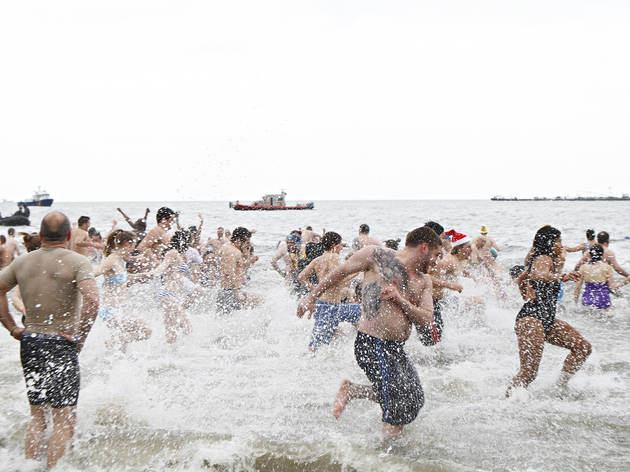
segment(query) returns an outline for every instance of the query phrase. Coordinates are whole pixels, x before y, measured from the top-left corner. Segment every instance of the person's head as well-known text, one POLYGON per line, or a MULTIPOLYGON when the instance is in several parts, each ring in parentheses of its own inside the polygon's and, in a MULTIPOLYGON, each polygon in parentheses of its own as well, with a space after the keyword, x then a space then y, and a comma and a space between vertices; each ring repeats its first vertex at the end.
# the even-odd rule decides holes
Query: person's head
POLYGON ((288 252, 293 253, 299 253, 301 247, 302 241, 302 237, 295 232, 293 232, 287 236, 286 240, 287 248, 288 252))
POLYGON ((90 225, 90 217, 86 216, 80 216, 77 222, 78 228, 82 229, 87 231, 90 225))
POLYGON ((177 217, 177 213, 173 210, 167 207, 162 207, 157 210, 156 216, 156 220, 158 225, 167 226, 169 229, 171 225, 177 217))
POLYGON ((222 227, 218 227, 217 230, 217 239, 222 239, 224 235, 224 228, 222 227))
POLYGON ((604 251, 604 247, 600 244, 593 244, 590 248, 589 250, 590 260, 592 263, 599 262, 603 260, 604 251))
POLYGON ((0 245, 4 245, 5 244, 7 240, 5 236, 4 235, 0 235, 0 245))
POLYGON ((180 230, 175 231, 171 239, 167 250, 174 249, 181 254, 185 253, 189 247, 189 242, 190 236, 187 230, 180 229, 180 230))
POLYGON ((438 235, 430 228, 424 225, 423 227, 417 228, 407 234, 405 242, 405 250, 410 250, 415 252, 419 260, 426 269, 426 264, 431 264, 435 262, 440 252, 442 243, 438 235))
POLYGON ((135 235, 131 232, 120 229, 115 230, 107 236, 105 245, 104 254, 107 257, 115 251, 119 253, 123 260, 127 260, 133 251, 136 243, 135 235))
POLYGON ((339 252, 342 248, 341 241, 342 243, 342 236, 335 232, 331 231, 325 233, 322 239, 322 245, 325 251, 330 251, 339 252))
POLYGON ((94 227, 90 227, 88 230, 88 236, 92 238, 93 237, 99 232, 94 227))
POLYGON ((593 241, 595 240, 595 231, 592 229, 587 229, 586 232, 586 236, 587 240, 592 242, 593 241))
POLYGON ((48 242, 57 243, 67 241, 70 239, 71 225, 69 220, 66 215, 57 211, 53 211, 44 216, 41 222, 40 229, 40 238, 43 243, 48 242))
POLYGON ((134 229, 140 232, 145 232, 146 230, 146 220, 142 218, 138 219, 137 219, 134 224, 134 229))
POLYGON ((7 231, 8 236, 13 237, 15 234, 15 229, 11 227, 7 231))
POLYGON ((40 248, 41 246, 41 241, 40 237, 38 233, 20 233, 23 237, 23 242, 27 252, 31 252, 40 248))
POLYGON ((361 224, 359 228, 359 233, 361 234, 365 234, 365 235, 369 234, 370 230, 369 226, 366 224, 361 224))
POLYGON ((197 227, 193 225, 188 227, 188 231, 190 239, 189 243, 191 246, 197 243, 200 236, 198 232, 198 228, 197 227))
POLYGON ((597 234, 597 243, 601 245, 608 245, 609 241, 609 235, 606 231, 602 231, 597 234))
POLYGON ((512 267, 511 267, 509 271, 509 274, 512 280, 517 279, 526 269, 527 268, 523 265, 516 265, 512 267))
POLYGON ((236 227, 232 232, 230 239, 231 243, 236 247, 246 254, 249 252, 249 248, 251 243, 251 232, 247 228, 241 227, 236 227))
POLYGON ((306 230, 311 231, 312 231, 312 226, 306 226, 306 230))
POLYGON ((431 228, 438 236, 443 237, 444 231, 444 227, 438 223, 433 221, 427 221, 424 226, 431 228))
POLYGON ((449 236, 452 244, 451 249, 451 253, 460 259, 467 259, 471 255, 472 251, 472 241, 470 237, 462 233, 459 233, 453 229, 446 232, 445 235, 449 236))
POLYGON ((554 257, 557 251, 558 245, 561 245, 561 232, 557 229, 551 226, 544 226, 539 229, 535 235, 533 243, 533 256, 546 255, 554 257))
POLYGON ((385 247, 395 250, 398 250, 400 241, 402 240, 398 239, 391 239, 385 241, 385 247))

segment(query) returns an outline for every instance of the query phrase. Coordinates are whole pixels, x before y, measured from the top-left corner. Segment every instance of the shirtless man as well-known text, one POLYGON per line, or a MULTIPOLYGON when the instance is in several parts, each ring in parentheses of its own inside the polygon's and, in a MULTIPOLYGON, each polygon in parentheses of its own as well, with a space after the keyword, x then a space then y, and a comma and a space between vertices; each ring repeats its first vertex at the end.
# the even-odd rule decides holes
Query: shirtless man
POLYGON ((7 243, 6 241, 7 249, 10 251, 11 263, 15 257, 21 255, 21 253, 18 242, 15 235, 15 229, 10 227, 7 231, 7 243))
POLYGON ((243 227, 238 227, 232 232, 230 242, 223 244, 219 252, 220 262, 219 284, 220 288, 216 298, 217 310, 222 314, 228 314, 235 310, 239 310, 246 306, 254 306, 260 302, 260 298, 256 295, 246 293, 241 291, 246 279, 246 271, 259 257, 251 255, 251 232, 243 227))
POLYGON ((442 300, 444 296, 444 289, 452 290, 461 293, 463 289, 462 285, 456 282, 454 277, 448 273, 449 267, 444 262, 444 254, 450 254, 452 246, 449 238, 444 234, 444 229, 438 222, 430 221, 424 224, 433 230, 440 238, 442 242, 442 251, 439 258, 434 263, 429 266, 429 272, 432 282, 432 293, 434 313, 434 321, 430 327, 422 328, 416 325, 416 329, 420 340, 424 345, 429 346, 437 344, 441 339, 444 324, 442 314, 442 300))
POLYGON ((361 224, 359 228, 359 233, 358 237, 353 240, 352 247, 353 251, 357 251, 365 247, 372 245, 378 246, 382 246, 381 242, 369 236, 370 229, 367 224, 361 224))
POLYGON ((89 255, 90 248, 104 249, 104 244, 95 242, 89 237, 88 231, 91 222, 89 216, 81 216, 77 222, 77 228, 71 232, 70 245, 70 249, 86 257, 89 255))
MULTIPOLYGON (((350 280, 355 276, 350 276, 350 278, 327 290, 320 295, 316 302, 314 315, 315 321, 309 347, 310 351, 314 351, 323 344, 329 344, 336 332, 338 325, 343 321, 358 323, 361 313, 361 306, 357 304, 342 303, 343 299, 350 296, 350 280)), ((344 246, 340 235, 335 232, 326 232, 322 240, 324 254, 316 258, 304 268, 298 277, 298 281, 303 287, 307 287, 312 290, 314 286, 309 282, 311 275, 316 275, 318 280, 321 281, 338 267, 341 263, 339 259, 339 253, 344 246)))
POLYGON ((500 251, 500 249, 496 242, 491 238, 487 236, 488 232, 488 228, 484 225, 482 225, 480 231, 480 235, 474 238, 472 242, 472 246, 473 252, 472 256, 473 260, 477 263, 481 263, 483 259, 486 255, 490 254, 493 249, 496 252, 500 251))
POLYGON ((168 246, 170 239, 168 232, 177 218, 177 213, 171 209, 166 207, 161 207, 156 214, 157 226, 150 230, 137 248, 140 253, 137 260, 140 265, 144 266, 142 271, 147 271, 156 267, 161 263, 165 251, 168 246))
POLYGON ((208 244, 211 249, 215 252, 217 252, 220 250, 221 246, 227 242, 227 240, 224 236, 224 228, 222 227, 218 227, 217 230, 217 235, 216 239, 212 238, 208 238, 208 244))
MULTIPOLYGON (((604 247, 604 253, 603 260, 613 268, 616 272, 625 277, 628 277, 630 274, 620 266, 616 259, 616 257, 612 250, 609 249, 609 235, 606 231, 602 231, 597 234, 597 243, 604 247)), ((587 251, 575 267, 574 271, 578 271, 581 266, 588 261, 590 256, 587 251)))
POLYGON ((70 222, 66 216, 58 212, 51 212, 42 219, 40 233, 42 247, 17 259, 0 273, 0 320, 13 338, 21 343, 21 358, 30 406, 30 422, 26 432, 25 445, 25 459, 37 459, 47 455, 47 468, 52 468, 63 455, 73 436, 76 423, 76 406, 78 401, 80 382, 78 357, 97 315, 99 302, 98 290, 92 274, 92 267, 86 258, 66 249, 70 236, 70 222), (18 327, 9 313, 6 294, 18 284, 25 307, 25 328, 18 327), (52 412, 53 428, 52 435, 47 433, 47 416, 52 412))
POLYGON ((404 344, 410 334, 412 325, 429 326, 433 320, 432 285, 430 277, 423 273, 439 254, 441 242, 436 233, 428 227, 412 230, 406 237, 405 247, 399 252, 376 246, 369 246, 359 251, 322 281, 298 305, 297 313, 299 317, 315 311, 316 300, 325 292, 355 274, 364 271, 362 313, 355 342, 355 356, 358 364, 364 370, 372 385, 360 385, 344 380, 337 394, 333 407, 333 416, 338 419, 349 401, 360 398, 370 399, 379 403, 382 410, 383 434, 386 439, 400 437, 404 424, 409 424, 415 419, 424 403, 424 395, 416 370, 404 352, 404 344))

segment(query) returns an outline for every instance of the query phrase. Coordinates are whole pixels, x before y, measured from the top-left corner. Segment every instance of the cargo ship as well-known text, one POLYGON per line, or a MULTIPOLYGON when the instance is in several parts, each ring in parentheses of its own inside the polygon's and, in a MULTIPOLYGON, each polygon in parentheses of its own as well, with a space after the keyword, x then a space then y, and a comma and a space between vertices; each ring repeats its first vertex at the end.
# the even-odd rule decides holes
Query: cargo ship
POLYGON ((240 203, 238 200, 235 202, 229 202, 229 207, 239 211, 263 211, 286 210, 310 210, 314 209, 314 203, 310 202, 303 204, 287 205, 285 199, 286 194, 283 190, 280 194, 275 194, 263 195, 262 200, 247 204, 240 203))

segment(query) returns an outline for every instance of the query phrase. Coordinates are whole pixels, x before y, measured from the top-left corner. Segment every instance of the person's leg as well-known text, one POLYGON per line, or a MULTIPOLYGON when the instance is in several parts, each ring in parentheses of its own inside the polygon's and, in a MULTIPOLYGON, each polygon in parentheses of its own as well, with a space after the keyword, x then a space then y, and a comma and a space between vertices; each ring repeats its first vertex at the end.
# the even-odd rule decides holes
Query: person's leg
POLYGON ((378 403, 378 398, 371 385, 355 384, 348 380, 344 379, 335 397, 333 404, 333 415, 336 419, 340 416, 348 402, 355 399, 368 399, 378 403))
POLYGON ((554 345, 571 350, 564 362, 561 374, 557 384, 564 387, 573 374, 578 371, 591 353, 592 349, 591 344, 576 330, 566 322, 561 320, 556 319, 553 328, 547 337, 547 341, 554 345))
POLYGON ((68 444, 73 436, 76 423, 76 406, 71 407, 59 408, 52 408, 53 418, 53 433, 48 442, 48 455, 47 466, 49 469, 55 466, 58 460, 62 457, 66 450, 68 444))
POLYGON ((46 423, 46 405, 30 405, 30 422, 27 429, 25 440, 25 458, 37 460, 41 458, 44 451, 47 424, 46 423))
POLYGON ((163 312, 163 317, 165 329, 167 343, 175 343, 177 335, 176 331, 177 321, 177 307, 172 296, 164 296, 160 302, 163 312))
POLYGON ((394 425, 387 423, 383 423, 382 430, 383 440, 388 441, 399 439, 402 435, 403 425, 394 425))
POLYGON ((506 392, 506 397, 509 397, 513 388, 520 386, 526 387, 536 378, 543 351, 545 340, 545 333, 543 325, 540 320, 530 317, 524 317, 516 321, 515 330, 518 341, 520 364, 520 370, 510 383, 506 392))

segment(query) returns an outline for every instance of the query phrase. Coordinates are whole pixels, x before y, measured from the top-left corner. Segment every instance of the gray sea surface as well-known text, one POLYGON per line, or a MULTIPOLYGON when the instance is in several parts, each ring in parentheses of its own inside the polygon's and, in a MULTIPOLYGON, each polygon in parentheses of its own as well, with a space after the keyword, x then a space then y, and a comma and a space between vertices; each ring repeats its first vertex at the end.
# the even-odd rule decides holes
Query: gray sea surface
MULTIPOLYGON (((507 301, 500 300, 490 284, 465 280, 462 297, 477 296, 486 302, 482 309, 446 307, 444 341, 434 347, 424 347, 413 334, 405 346, 420 375, 426 398, 425 406, 397 444, 382 443, 380 406, 363 400, 350 403, 338 421, 331 416, 332 401, 342 379, 368 383, 353 357, 354 328, 342 324, 344 334, 312 356, 306 352, 313 321, 295 317, 297 301, 269 264, 277 244, 290 230, 311 225, 315 231, 335 230, 349 243, 362 223, 369 224, 376 239, 403 238, 408 231, 433 218, 447 228, 475 236, 483 223, 502 249, 497 261, 507 268, 522 261, 538 228, 546 223, 560 228, 567 246, 582 243, 587 227, 611 233, 611 247, 623 268, 630 266, 630 206, 625 202, 360 201, 320 201, 313 211, 271 212, 235 212, 225 202, 57 203, 53 206, 75 220, 82 215, 91 215, 93 225, 107 234, 114 218, 126 227, 115 207, 121 207, 135 220, 149 207, 152 226, 157 208, 164 204, 181 211, 181 222, 186 225, 198 224, 198 212, 204 216, 204 236, 213 235, 217 226, 256 228, 253 242, 260 259, 252 269, 248 291, 264 295, 262 306, 225 317, 215 313, 211 288, 188 313, 194 332, 171 346, 165 343, 162 315, 150 285, 136 285, 131 289, 133 312, 148 322, 154 333, 149 341, 132 345, 126 355, 107 351, 108 328, 98 319, 81 355, 82 383, 74 445, 58 466, 59 471, 157 471, 254 470, 277 471, 629 471, 630 450, 630 284, 613 296, 613 308, 605 313, 592 313, 573 303, 573 284, 567 284, 557 315, 578 329, 593 345, 593 354, 563 393, 553 387, 568 351, 546 344, 538 377, 527 391, 519 389, 510 400, 503 398, 507 382, 519 370, 514 320, 522 303, 515 287, 506 281, 507 301)), ((29 417, 17 343, 6 334, 0 342, 0 471, 41 470, 41 466, 23 461, 23 440, 29 417)), ((48 209, 33 207, 31 221, 35 230, 48 209)), ((580 255, 570 253, 566 267, 573 267, 580 255)), ((3 202, 0 210, 8 215, 14 208, 3 202)))

